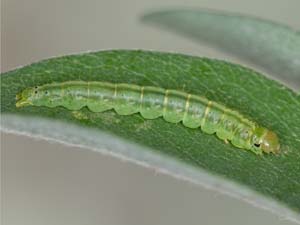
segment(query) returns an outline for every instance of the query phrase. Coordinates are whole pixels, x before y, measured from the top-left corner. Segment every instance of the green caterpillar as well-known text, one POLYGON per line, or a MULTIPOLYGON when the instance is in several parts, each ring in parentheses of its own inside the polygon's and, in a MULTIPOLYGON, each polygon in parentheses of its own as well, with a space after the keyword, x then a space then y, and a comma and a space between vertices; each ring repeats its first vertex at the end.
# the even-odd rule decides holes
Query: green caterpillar
POLYGON ((215 134, 227 143, 229 141, 236 147, 250 150, 256 154, 269 153, 279 153, 280 144, 277 135, 273 132, 252 122, 236 111, 230 109, 216 102, 210 101, 203 97, 175 90, 162 89, 158 87, 133 85, 133 84, 99 82, 95 81, 88 82, 80 81, 70 81, 66 82, 47 84, 26 89, 17 95, 16 107, 22 107, 27 105, 53 107, 62 106, 70 110, 78 110, 86 106, 93 112, 102 112, 108 110, 113 109, 120 115, 130 115, 138 112, 146 119, 154 119, 161 116, 168 122, 175 123, 182 121, 183 125, 189 128, 196 128, 201 127, 202 131, 209 134, 217 133, 215 134))

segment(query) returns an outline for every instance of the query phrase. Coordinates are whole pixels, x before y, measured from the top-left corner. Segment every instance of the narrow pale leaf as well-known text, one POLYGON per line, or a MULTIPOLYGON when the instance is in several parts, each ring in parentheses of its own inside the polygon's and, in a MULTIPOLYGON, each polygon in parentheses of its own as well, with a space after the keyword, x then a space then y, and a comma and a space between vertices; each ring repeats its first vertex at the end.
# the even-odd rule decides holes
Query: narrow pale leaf
POLYGON ((269 72, 272 75, 296 90, 300 90, 300 38, 298 34, 289 27, 284 25, 265 20, 252 17, 213 11, 195 10, 167 10, 165 11, 160 11, 148 14, 143 17, 143 21, 164 27, 163 29, 171 30, 192 38, 196 40, 200 40, 217 47, 224 51, 235 55, 246 60, 251 63, 255 64, 269 72))

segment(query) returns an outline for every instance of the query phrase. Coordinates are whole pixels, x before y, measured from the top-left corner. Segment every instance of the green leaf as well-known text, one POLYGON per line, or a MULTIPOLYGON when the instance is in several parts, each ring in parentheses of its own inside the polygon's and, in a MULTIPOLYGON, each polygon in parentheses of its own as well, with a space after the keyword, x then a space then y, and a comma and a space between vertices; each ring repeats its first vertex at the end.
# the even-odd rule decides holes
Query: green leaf
POLYGON ((143 51, 127 51, 107 51, 67 56, 46 60, 2 74, 1 79, 1 99, 2 129, 8 131, 43 137, 66 143, 87 146, 95 150, 108 149, 113 154, 117 154, 146 164, 156 168, 169 171, 174 175, 194 180, 199 183, 248 200, 272 210, 277 210, 278 214, 290 217, 296 218, 292 211, 300 213, 300 102, 295 92, 249 69, 233 64, 221 61, 175 54, 143 51), (22 108, 15 108, 15 95, 25 88, 46 83, 67 81, 69 80, 121 82, 142 85, 149 85, 172 89, 176 89, 203 96, 237 110, 258 123, 276 132, 280 138, 282 153, 278 155, 268 155, 258 156, 250 152, 236 148, 230 144, 226 144, 214 135, 205 134, 199 129, 192 129, 184 127, 181 123, 177 124, 168 123, 161 118, 150 120, 145 120, 138 114, 127 116, 121 116, 112 111, 101 113, 92 113, 85 108, 80 111, 72 112, 62 107, 52 108, 30 106, 22 108), (278 202, 284 205, 278 208, 274 202, 278 202), (261 202, 265 198, 271 198, 276 201, 268 200, 261 202), (259 194, 248 195, 253 192, 259 194))
POLYGON ((226 14, 221 12, 198 10, 167 10, 147 14, 143 17, 143 21, 161 26, 165 29, 171 30, 194 39, 203 41, 208 44, 215 46, 223 50, 260 67, 264 69, 283 82, 296 90, 300 90, 300 38, 298 34, 289 27, 266 20, 235 14, 226 14))

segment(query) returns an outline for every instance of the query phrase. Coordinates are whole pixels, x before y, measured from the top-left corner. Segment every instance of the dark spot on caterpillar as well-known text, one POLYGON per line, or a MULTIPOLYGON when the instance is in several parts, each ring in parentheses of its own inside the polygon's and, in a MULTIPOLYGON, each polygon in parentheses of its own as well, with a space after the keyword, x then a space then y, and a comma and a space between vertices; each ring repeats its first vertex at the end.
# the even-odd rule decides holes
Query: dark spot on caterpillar
POLYGON ((35 91, 35 94, 39 93, 37 92, 39 91, 35 91))
POLYGON ((256 147, 260 147, 260 144, 256 144, 255 142, 254 146, 256 147))

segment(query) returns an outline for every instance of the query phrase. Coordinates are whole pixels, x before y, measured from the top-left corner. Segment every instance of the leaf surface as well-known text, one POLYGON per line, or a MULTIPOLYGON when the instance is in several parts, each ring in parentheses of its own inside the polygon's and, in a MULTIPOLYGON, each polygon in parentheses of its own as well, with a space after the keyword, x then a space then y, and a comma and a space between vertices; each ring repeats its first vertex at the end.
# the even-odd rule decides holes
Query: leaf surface
MULTIPOLYGON (((300 101, 295 92, 272 80, 266 78, 262 75, 252 70, 233 64, 222 61, 176 54, 142 51, 107 51, 66 56, 46 60, 5 73, 1 75, 1 99, 2 129, 25 130, 32 133, 32 125, 40 132, 46 131, 53 134, 54 139, 65 137, 64 141, 72 143, 77 137, 62 128, 48 131, 53 124, 51 121, 76 125, 81 129, 92 128, 90 137, 98 137, 96 131, 115 136, 115 141, 121 139, 142 146, 138 149, 137 154, 142 154, 150 150, 153 154, 168 156, 173 160, 190 166, 197 170, 203 170, 209 174, 241 185, 279 202, 299 213, 300 207, 300 101), (223 104, 230 108, 237 110, 249 118, 277 133, 280 139, 282 153, 278 155, 268 155, 258 156, 248 151, 239 149, 218 139, 215 135, 204 134, 200 129, 192 129, 184 127, 181 123, 175 124, 166 122, 161 118, 150 120, 145 120, 138 114, 127 116, 121 116, 112 111, 100 113, 93 113, 85 108, 74 113, 62 107, 52 108, 31 106, 22 108, 15 108, 15 97, 17 93, 28 87, 54 82, 62 82, 71 80, 119 82, 142 85, 148 85, 171 89, 175 89, 207 97, 209 99, 223 104), (15 120, 15 125, 10 127, 5 121, 11 115, 17 116, 20 120, 15 120), (51 122, 43 124, 29 120, 29 116, 36 118, 47 118, 51 122)), ((99 143, 94 147, 99 148, 104 147, 99 143)), ((99 136, 99 140, 105 142, 105 138, 99 136)))

